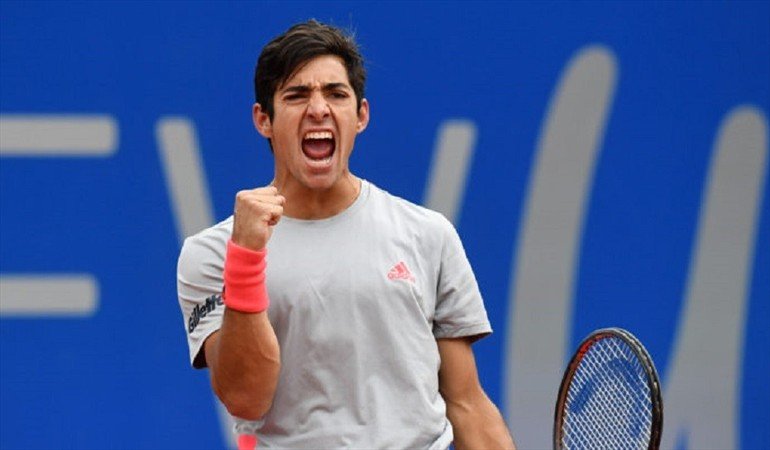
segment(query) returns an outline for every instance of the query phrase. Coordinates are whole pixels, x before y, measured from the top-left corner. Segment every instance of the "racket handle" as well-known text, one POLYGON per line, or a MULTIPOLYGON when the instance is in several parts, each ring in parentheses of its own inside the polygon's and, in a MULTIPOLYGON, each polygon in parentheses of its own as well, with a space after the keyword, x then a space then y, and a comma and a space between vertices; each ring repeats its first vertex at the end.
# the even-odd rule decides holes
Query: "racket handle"
POLYGON ((256 435, 250 434, 239 434, 237 443, 238 445, 238 450, 256 450, 258 442, 256 435))

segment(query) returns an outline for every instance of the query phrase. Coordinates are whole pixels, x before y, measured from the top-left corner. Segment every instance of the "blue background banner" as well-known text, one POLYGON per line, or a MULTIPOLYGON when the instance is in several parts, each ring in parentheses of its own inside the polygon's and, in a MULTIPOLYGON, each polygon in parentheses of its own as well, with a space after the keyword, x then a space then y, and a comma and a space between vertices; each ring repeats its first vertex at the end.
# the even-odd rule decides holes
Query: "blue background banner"
POLYGON ((176 260, 183 235, 229 216, 236 191, 270 182, 273 157, 251 124, 253 67, 262 45, 293 23, 312 17, 354 30, 368 62, 372 122, 356 143, 351 165, 354 172, 406 199, 440 209, 455 222, 475 271, 496 333, 475 345, 481 380, 523 448, 549 447, 554 395, 569 353, 592 329, 609 326, 627 327, 647 345, 662 378, 666 411, 664 448, 770 448, 767 376, 770 371, 770 197, 768 193, 768 112, 770 108, 770 2, 536 2, 532 3, 410 2, 0 2, 0 9, 0 445, 2 449, 71 448, 225 448, 229 442, 205 372, 191 370, 175 284, 176 260), (528 347, 549 356, 559 364, 530 360, 528 347))

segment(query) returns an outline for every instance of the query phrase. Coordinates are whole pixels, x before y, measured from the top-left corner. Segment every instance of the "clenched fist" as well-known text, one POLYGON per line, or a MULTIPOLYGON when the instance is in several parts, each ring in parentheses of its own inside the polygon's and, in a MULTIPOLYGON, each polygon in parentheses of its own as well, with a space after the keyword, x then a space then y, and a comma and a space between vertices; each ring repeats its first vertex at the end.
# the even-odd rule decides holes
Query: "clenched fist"
POLYGON ((234 221, 232 235, 233 243, 257 251, 264 249, 272 233, 272 227, 277 224, 283 213, 283 206, 286 198, 279 194, 277 188, 273 186, 268 186, 250 190, 245 190, 237 192, 234 211, 234 221))

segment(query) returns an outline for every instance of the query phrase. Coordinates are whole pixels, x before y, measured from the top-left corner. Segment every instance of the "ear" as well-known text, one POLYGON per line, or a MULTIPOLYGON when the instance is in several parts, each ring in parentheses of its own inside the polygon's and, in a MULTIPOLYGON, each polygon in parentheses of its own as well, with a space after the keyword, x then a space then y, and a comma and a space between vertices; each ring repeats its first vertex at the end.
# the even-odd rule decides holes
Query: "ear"
POLYGON ((370 114, 369 104, 367 99, 363 99, 361 103, 361 107, 359 108, 358 115, 358 119, 356 129, 357 133, 363 132, 366 128, 369 122, 370 114))
POLYGON ((252 108, 252 117, 255 128, 262 136, 268 139, 272 139, 272 126, 270 118, 267 113, 262 107, 259 103, 255 103, 252 108))

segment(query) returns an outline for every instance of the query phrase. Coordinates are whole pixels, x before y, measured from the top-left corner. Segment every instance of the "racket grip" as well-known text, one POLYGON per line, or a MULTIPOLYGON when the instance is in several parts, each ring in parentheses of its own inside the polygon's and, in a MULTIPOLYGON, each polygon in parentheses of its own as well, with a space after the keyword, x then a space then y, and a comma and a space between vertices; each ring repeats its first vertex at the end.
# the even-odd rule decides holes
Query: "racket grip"
POLYGON ((237 444, 239 450, 256 450, 258 442, 256 435, 250 434, 239 434, 237 444))

